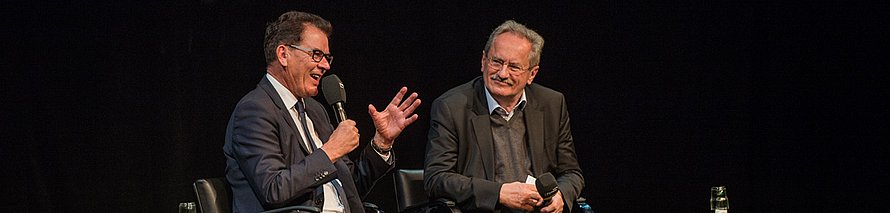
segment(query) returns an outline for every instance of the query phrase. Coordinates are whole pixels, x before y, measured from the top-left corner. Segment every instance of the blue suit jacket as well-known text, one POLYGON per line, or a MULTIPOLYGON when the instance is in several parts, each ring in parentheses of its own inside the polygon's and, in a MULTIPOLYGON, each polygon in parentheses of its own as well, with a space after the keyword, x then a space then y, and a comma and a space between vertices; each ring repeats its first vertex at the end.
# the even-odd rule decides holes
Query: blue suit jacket
MULTIPOLYGON (((263 77, 257 87, 242 98, 235 108, 228 123, 223 150, 226 158, 226 177, 232 188, 233 212, 258 212, 267 209, 296 205, 302 205, 322 207, 324 196, 316 196, 315 191, 324 184, 336 178, 340 180, 347 197, 349 210, 353 213, 363 213, 363 209, 360 194, 370 189, 374 182, 393 167, 366 145, 356 165, 346 156, 332 164, 324 150, 318 149, 310 155, 288 110, 268 79, 263 77)), ((322 104, 311 98, 304 98, 308 117, 312 120, 317 134, 322 141, 326 142, 334 129, 322 104)))

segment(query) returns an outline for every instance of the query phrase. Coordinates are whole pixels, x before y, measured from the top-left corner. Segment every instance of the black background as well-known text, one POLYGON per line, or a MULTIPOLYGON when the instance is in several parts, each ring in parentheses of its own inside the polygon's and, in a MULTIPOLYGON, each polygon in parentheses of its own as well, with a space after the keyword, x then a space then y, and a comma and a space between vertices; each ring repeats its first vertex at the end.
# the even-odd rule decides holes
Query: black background
MULTIPOLYGON (((419 93, 424 104, 417 110, 421 118, 397 139, 398 168, 422 168, 430 102, 442 92, 479 75, 482 48, 492 28, 510 18, 537 30, 546 40, 537 82, 563 92, 567 97, 576 147, 586 182, 583 194, 597 212, 707 212, 709 186, 727 185, 732 212, 849 212, 886 206, 887 176, 889 90, 887 74, 888 4, 867 4, 855 2, 691 1, 601 1, 524 4, 508 2, 383 2, 221 1, 208 0, 155 2, 32 2, 12 1, 3 3, 2 103, 2 155, 3 197, 0 211, 77 212, 173 212, 179 202, 195 201, 190 184, 197 178, 223 176, 225 165, 222 148, 226 122, 237 101, 258 83, 264 72, 262 44, 264 24, 288 9, 316 13, 332 22, 335 30, 329 42, 336 59, 331 72, 339 75, 348 89, 348 112, 365 134, 373 131, 366 104, 384 106, 401 85, 419 93)), ((391 178, 382 180, 367 199, 395 213, 391 178)))

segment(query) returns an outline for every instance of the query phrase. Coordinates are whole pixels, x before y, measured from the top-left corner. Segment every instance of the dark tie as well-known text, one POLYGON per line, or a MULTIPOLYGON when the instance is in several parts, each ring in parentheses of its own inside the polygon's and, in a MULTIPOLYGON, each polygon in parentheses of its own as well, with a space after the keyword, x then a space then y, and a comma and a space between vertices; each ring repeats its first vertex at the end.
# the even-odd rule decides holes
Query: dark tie
POLYGON ((298 101, 296 104, 296 108, 299 114, 299 119, 301 123, 303 131, 305 136, 305 140, 304 140, 309 151, 309 153, 311 153, 317 148, 310 134, 307 123, 307 119, 305 109, 305 107, 302 101, 298 101))
POLYGON ((495 107, 494 113, 498 115, 506 120, 506 118, 509 113, 508 113, 501 107, 497 107, 496 109, 495 107))
MULTIPOLYGON (((307 123, 307 119, 304 105, 302 101, 298 101, 296 104, 296 108, 299 113, 299 117, 305 137, 305 140, 308 145, 309 149, 311 154, 317 148, 310 134, 307 123)), ((339 181, 331 181, 335 189, 339 199, 341 203, 344 207, 344 213, 350 213, 349 205, 346 199, 346 195, 344 190, 339 181)), ((318 190, 315 192, 320 194, 315 195, 323 197, 323 194, 318 193, 320 192, 323 193, 323 190, 318 190)), ((320 189, 323 187, 318 187, 320 189)))

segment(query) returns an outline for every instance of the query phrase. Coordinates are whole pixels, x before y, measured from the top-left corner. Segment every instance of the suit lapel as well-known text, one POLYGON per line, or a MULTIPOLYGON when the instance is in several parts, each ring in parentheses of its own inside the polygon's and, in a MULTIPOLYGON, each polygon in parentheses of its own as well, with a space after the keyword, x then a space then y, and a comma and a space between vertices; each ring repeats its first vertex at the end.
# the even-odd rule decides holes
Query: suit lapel
POLYGON ((472 118, 472 127, 474 130, 475 136, 481 157, 483 166, 486 174, 486 179, 492 180, 495 178, 494 169, 496 165, 494 158, 493 142, 491 128, 491 122, 487 104, 485 100, 484 87, 481 77, 476 77, 474 84, 476 95, 472 107, 477 116, 472 118))
POLYGON ((313 126, 318 136, 321 141, 321 143, 325 143, 328 139, 333 130, 325 109, 321 107, 316 107, 322 105, 318 103, 318 102, 311 98, 304 98, 304 102, 306 103, 307 107, 307 116, 312 120, 313 126))
POLYGON ((494 156, 492 136, 490 124, 490 120, 489 116, 485 115, 478 115, 472 119, 473 128, 475 131, 475 136, 477 140, 477 144, 479 147, 480 154, 482 158, 482 162, 486 173, 486 179, 494 179, 494 174, 493 169, 495 165, 493 157, 494 156))
MULTIPOLYGON (((527 143, 528 143, 530 158, 532 165, 532 171, 536 177, 538 175, 542 172, 543 165, 546 159, 546 153, 544 153, 544 135, 542 131, 543 129, 543 112, 536 108, 529 106, 524 110, 526 126, 528 137, 527 143)), ((526 96, 529 97, 529 102, 531 102, 530 96, 526 96)))
POLYGON ((546 153, 544 135, 543 131, 544 127, 544 112, 540 108, 536 98, 535 89, 535 84, 525 87, 526 99, 526 106, 524 109, 526 128, 528 138, 527 141, 529 150, 528 151, 532 165, 532 171, 536 177, 545 171, 544 167, 546 162, 548 162, 549 155, 546 153))
POLYGON ((305 143, 299 133, 293 119, 290 114, 288 105, 286 107, 277 92, 272 85, 268 78, 264 77, 263 78, 259 85, 270 97, 278 108, 279 109, 278 113, 281 118, 285 121, 288 126, 287 130, 291 133, 289 137, 288 144, 283 145, 282 150, 292 150, 291 146, 293 145, 292 141, 297 141, 304 155, 309 155, 309 150, 305 147, 305 143))

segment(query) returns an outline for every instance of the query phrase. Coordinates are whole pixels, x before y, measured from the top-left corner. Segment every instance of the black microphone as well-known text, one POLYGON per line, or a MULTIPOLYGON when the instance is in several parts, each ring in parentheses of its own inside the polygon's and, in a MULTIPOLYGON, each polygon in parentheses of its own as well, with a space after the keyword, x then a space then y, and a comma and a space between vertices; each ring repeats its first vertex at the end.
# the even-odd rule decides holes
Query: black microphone
POLYGON ((543 206, 546 206, 550 204, 552 197, 556 194, 558 190, 558 186, 556 181, 553 175, 549 172, 541 175, 536 179, 535 183, 537 190, 541 196, 544 200, 543 206))
POLYGON ((322 90, 327 101, 332 107, 335 112, 335 116, 337 120, 337 124, 347 119, 344 107, 345 107, 346 97, 345 88, 343 84, 339 78, 334 74, 332 74, 322 78, 321 82, 322 90))

